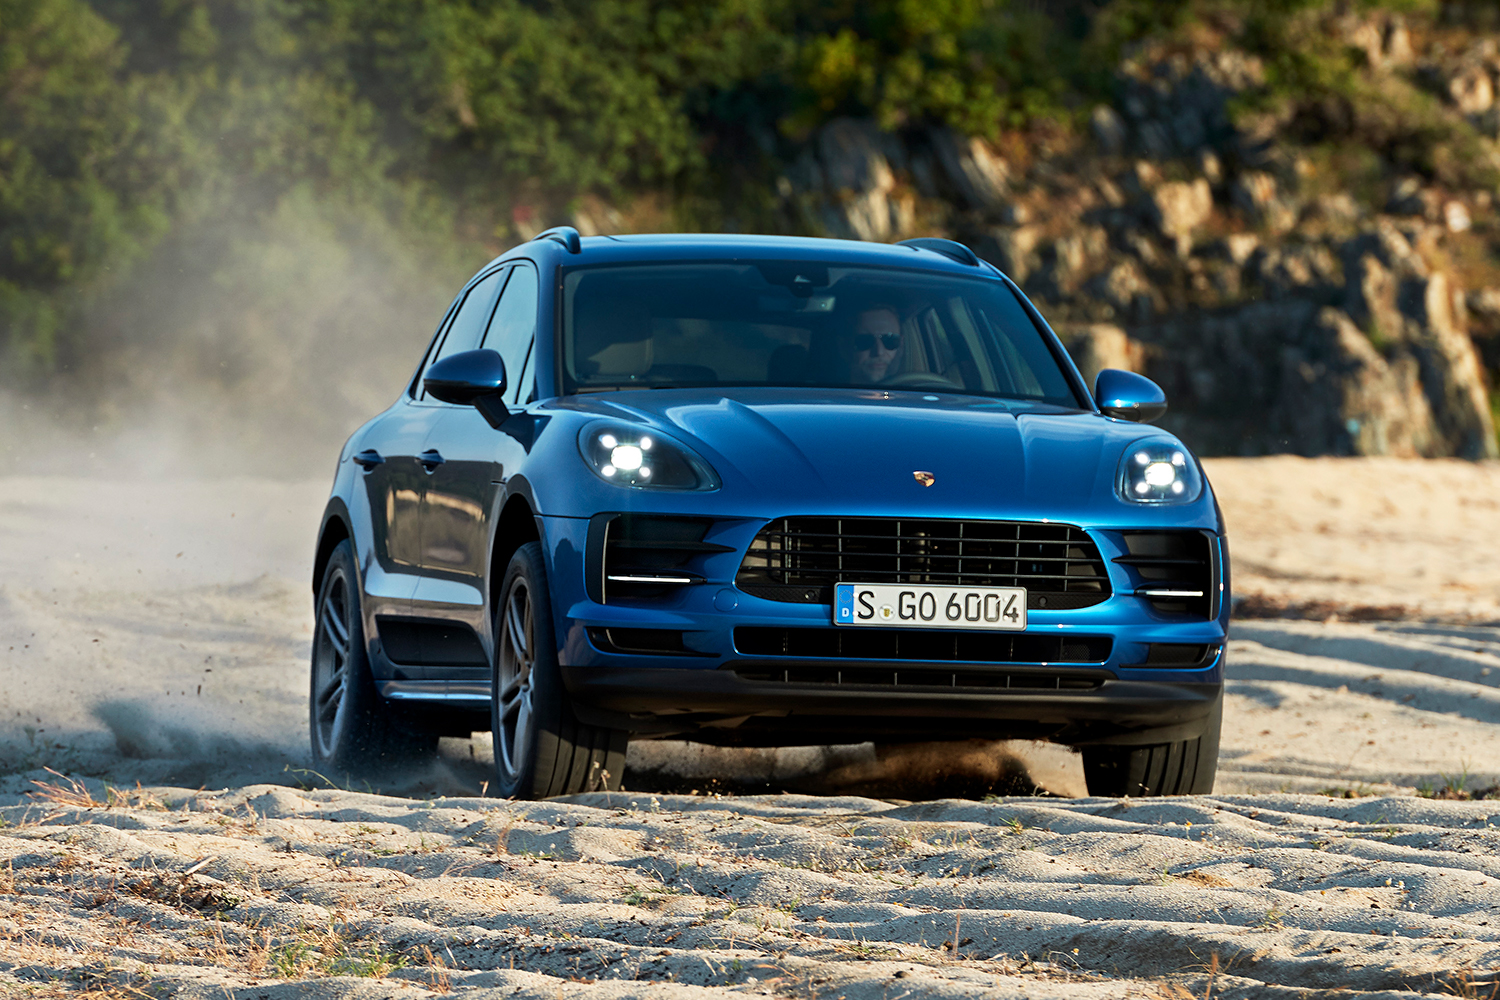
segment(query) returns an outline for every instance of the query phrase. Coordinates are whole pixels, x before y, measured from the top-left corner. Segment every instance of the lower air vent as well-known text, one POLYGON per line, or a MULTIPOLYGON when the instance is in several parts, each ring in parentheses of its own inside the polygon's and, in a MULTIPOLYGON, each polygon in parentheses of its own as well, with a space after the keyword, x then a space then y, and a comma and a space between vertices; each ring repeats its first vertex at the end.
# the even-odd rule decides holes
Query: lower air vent
POLYGON ((1134 593, 1149 600, 1158 611, 1169 614, 1188 615, 1199 618, 1217 617, 1217 577, 1214 540, 1210 533, 1199 531, 1130 531, 1122 533, 1128 551, 1127 555, 1116 557, 1113 561, 1129 568, 1136 584, 1134 593))
POLYGON ((1153 643, 1148 645, 1148 655, 1143 663, 1125 665, 1134 667, 1192 669, 1207 666, 1217 655, 1221 647, 1216 644, 1187 644, 1153 643))
POLYGON ((1090 636, 1017 633, 1008 635, 974 631, 945 632, 905 629, 820 627, 812 628, 786 628, 743 626, 734 629, 735 647, 744 655, 863 660, 893 660, 938 662, 1021 663, 1104 663, 1109 657, 1113 641, 1107 636, 1090 636))
POLYGON ((875 667, 841 668, 807 665, 788 666, 739 664, 732 671, 747 682, 815 686, 864 686, 916 691, 931 691, 935 689, 975 689, 1006 690, 1021 694, 1051 691, 1089 691, 1098 689, 1108 677, 1101 673, 954 671, 875 667))
POLYGON ((697 656, 712 655, 689 649, 684 645, 684 634, 681 630, 591 627, 587 630, 590 642, 602 652, 641 655, 682 655, 697 656))
POLYGON ((703 541, 713 522, 708 519, 621 513, 597 515, 590 521, 587 584, 590 598, 599 603, 614 603, 661 598, 686 585, 702 582, 701 560, 710 554, 732 551, 730 547, 703 541))
POLYGON ((422 619, 377 615, 376 626, 384 654, 394 663, 404 665, 482 667, 488 666, 489 660, 477 635, 467 624, 444 620, 422 619))

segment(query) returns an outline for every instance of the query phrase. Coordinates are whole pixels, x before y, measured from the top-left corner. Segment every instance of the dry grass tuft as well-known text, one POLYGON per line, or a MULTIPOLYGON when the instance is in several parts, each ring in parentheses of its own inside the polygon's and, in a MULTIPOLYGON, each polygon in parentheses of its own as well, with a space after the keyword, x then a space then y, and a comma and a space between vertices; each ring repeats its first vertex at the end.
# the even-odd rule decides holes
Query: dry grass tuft
POLYGON ((228 892, 228 886, 216 879, 199 874, 202 868, 212 862, 214 858, 203 858, 184 872, 156 872, 123 886, 124 890, 139 897, 181 909, 190 909, 207 914, 217 914, 231 911, 244 900, 228 892))
POLYGON ((47 766, 45 770, 60 780, 57 784, 36 780, 31 781, 37 790, 26 793, 32 798, 50 805, 88 809, 106 807, 106 803, 94 799, 85 785, 75 779, 66 776, 47 766))
POLYGON ((289 940, 270 945, 265 955, 265 973, 283 979, 297 979, 318 976, 348 976, 380 978, 410 963, 406 957, 386 950, 384 943, 378 940, 363 940, 346 925, 332 919, 326 927, 300 925, 289 940))
POLYGON ((1500 969, 1478 974, 1472 967, 1458 970, 1444 985, 1444 991, 1454 996, 1471 1000, 1496 1000, 1500 995, 1500 969))

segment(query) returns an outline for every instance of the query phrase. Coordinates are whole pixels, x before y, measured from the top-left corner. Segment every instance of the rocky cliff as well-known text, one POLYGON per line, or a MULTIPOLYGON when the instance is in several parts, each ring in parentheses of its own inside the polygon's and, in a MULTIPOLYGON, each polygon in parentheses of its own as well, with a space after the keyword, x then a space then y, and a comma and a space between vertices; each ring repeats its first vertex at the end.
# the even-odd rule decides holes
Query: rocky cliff
POLYGON ((1114 70, 1113 100, 1087 110, 1087 127, 1006 135, 993 143, 933 127, 886 133, 867 120, 836 119, 810 137, 777 180, 777 198, 791 230, 881 242, 934 233, 960 239, 1006 272, 1039 302, 1086 369, 1124 367, 1142 371, 1165 386, 1173 407, 1165 423, 1207 454, 1296 453, 1497 457, 1490 387, 1500 369, 1500 230, 1493 207, 1500 128, 1500 50, 1496 36, 1464 25, 1332 9, 1310 26, 1358 67, 1339 93, 1273 97, 1273 68, 1237 43, 1234 24, 1200 26, 1196 33, 1136 47, 1114 70))

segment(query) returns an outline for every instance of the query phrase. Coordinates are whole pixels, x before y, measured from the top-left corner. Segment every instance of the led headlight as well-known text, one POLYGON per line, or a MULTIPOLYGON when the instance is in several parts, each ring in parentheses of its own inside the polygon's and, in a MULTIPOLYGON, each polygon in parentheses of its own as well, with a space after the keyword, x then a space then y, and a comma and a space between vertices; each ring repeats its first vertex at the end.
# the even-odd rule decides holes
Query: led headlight
POLYGON ((1126 448, 1121 460, 1117 482, 1117 492, 1125 500, 1143 503, 1186 503, 1197 499, 1202 489, 1202 479, 1196 461, 1181 444, 1173 440, 1157 438, 1138 441, 1126 448))
POLYGON ((579 440, 581 453, 594 472, 605 481, 622 487, 688 490, 713 490, 721 486, 718 477, 707 463, 683 445, 650 431, 616 425, 598 424, 584 428, 579 440))

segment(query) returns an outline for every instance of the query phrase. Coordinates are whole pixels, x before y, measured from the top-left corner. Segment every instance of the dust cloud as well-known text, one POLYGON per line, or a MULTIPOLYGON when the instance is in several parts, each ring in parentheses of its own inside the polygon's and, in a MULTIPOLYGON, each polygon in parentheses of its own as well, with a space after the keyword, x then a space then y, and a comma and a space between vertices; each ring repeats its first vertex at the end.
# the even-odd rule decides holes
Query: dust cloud
POLYGON ((58 340, 54 371, 17 367, 0 378, 0 450, 11 469, 31 474, 79 474, 131 477, 261 475, 284 479, 324 473, 348 433, 393 402, 404 387, 453 295, 484 260, 487 251, 394 228, 373 214, 294 194, 270 210, 234 204, 182 225, 144 259, 97 287, 79 291, 70 327, 58 340))
POLYGON ((350 431, 397 399, 452 294, 471 273, 470 262, 431 253, 364 219, 362 229, 329 205, 291 197, 269 214, 236 205, 179 229, 115 283, 84 292, 54 373, 10 371, 0 398, 0 707, 0 772, 25 776, 45 767, 126 782, 168 780, 191 786, 255 780, 293 780, 307 767, 304 684, 311 622, 310 567, 315 534, 339 447, 350 431))

